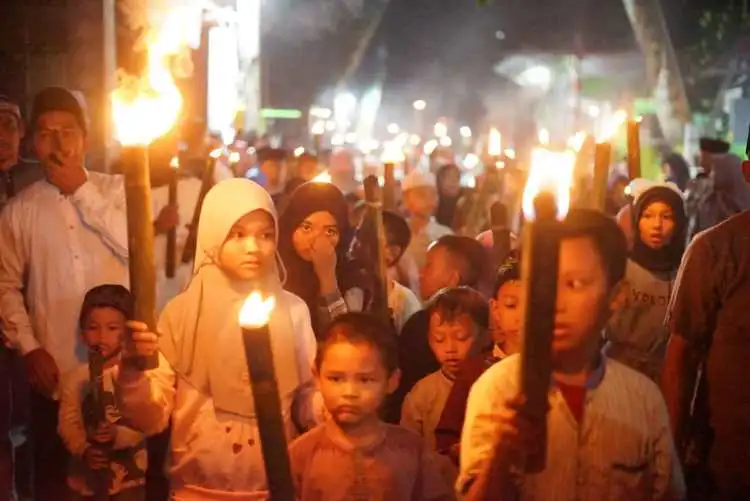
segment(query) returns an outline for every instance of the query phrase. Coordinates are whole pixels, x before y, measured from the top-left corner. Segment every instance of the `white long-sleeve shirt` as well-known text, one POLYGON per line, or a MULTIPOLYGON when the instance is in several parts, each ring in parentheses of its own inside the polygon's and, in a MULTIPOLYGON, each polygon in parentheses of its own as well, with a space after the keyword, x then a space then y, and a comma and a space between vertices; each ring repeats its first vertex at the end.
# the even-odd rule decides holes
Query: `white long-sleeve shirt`
POLYGON ((12 199, 0 214, 0 320, 6 344, 24 355, 41 346, 51 354, 62 375, 86 360, 86 351, 78 331, 78 318, 84 294, 91 288, 105 283, 128 284, 127 218, 123 177, 89 172, 87 182, 71 196, 62 195, 56 187, 45 180, 39 181, 12 199))
MULTIPOLYGON (((158 368, 144 372, 136 372, 131 369, 123 369, 118 377, 120 410, 129 423, 148 434, 157 433, 166 428, 171 420, 170 461, 169 476, 174 498, 183 501, 267 501, 266 479, 257 420, 217 410, 212 398, 202 393, 179 376, 160 353, 158 368)), ((289 442, 296 436, 293 420, 305 426, 311 426, 321 419, 322 402, 312 383, 312 365, 315 357, 316 343, 306 304, 295 296, 286 292, 290 303, 290 313, 297 346, 289 347, 297 352, 298 371, 301 383, 291 402, 282 400, 283 419, 289 442)))

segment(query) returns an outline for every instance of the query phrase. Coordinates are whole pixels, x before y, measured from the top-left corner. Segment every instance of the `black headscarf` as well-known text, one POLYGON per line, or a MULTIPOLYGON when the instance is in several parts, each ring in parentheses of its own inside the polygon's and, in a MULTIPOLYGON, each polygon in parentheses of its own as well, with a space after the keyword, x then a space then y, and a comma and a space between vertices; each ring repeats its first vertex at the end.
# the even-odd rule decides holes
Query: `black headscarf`
POLYGON ((460 168, 454 164, 446 164, 439 168, 436 174, 436 179, 438 191, 439 201, 435 216, 437 222, 448 227, 452 227, 456 210, 456 207, 463 190, 454 196, 448 196, 442 193, 445 178, 454 170, 460 176, 460 168))
POLYGON ((341 292, 347 291, 346 283, 348 262, 347 256, 352 234, 348 219, 348 208, 342 192, 335 186, 329 183, 308 182, 299 186, 291 195, 279 220, 279 251, 287 272, 286 282, 284 288, 303 299, 309 308, 314 331, 318 337, 322 334, 322 326, 319 326, 318 311, 318 301, 320 294, 320 283, 311 263, 301 258, 295 250, 292 241, 292 235, 297 228, 310 214, 321 211, 329 212, 335 219, 340 235, 339 243, 336 248, 337 260, 336 274, 341 292))
POLYGON ((674 190, 665 186, 656 186, 648 189, 639 196, 635 203, 633 212, 634 236, 634 242, 630 257, 634 261, 648 270, 655 272, 672 272, 678 268, 685 249, 687 221, 683 198, 674 190), (675 219, 675 230, 669 244, 660 249, 653 249, 642 241, 638 227, 638 223, 647 207, 656 201, 665 203, 672 208, 675 219))

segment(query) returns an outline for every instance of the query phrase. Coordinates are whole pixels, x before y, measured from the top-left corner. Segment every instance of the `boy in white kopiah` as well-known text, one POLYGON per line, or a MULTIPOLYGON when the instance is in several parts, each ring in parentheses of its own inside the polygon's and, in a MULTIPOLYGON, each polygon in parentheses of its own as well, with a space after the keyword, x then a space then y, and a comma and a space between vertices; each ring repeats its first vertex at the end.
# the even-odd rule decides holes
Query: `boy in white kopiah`
POLYGON ((219 182, 206 196, 199 225, 194 276, 188 288, 167 305, 159 320, 159 337, 141 323, 133 323, 133 350, 125 355, 151 356, 159 349, 159 367, 144 373, 126 366, 120 373, 124 414, 137 426, 150 434, 162 431, 171 420, 171 462, 169 470, 173 500, 182 501, 213 499, 260 500, 268 497, 267 484, 254 405, 238 319, 239 310, 251 291, 260 290, 264 296, 273 296, 277 302, 269 323, 283 419, 290 439, 314 423, 312 364, 315 356, 316 344, 307 307, 301 299, 283 290, 277 265, 277 217, 270 195, 260 186, 250 180, 233 179, 219 182))

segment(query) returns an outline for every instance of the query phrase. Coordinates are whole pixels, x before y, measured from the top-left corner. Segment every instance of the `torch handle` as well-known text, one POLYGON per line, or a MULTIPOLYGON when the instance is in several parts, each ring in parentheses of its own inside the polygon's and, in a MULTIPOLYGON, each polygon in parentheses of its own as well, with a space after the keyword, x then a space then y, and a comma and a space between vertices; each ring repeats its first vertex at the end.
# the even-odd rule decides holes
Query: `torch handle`
POLYGON ((493 239, 493 252, 495 265, 501 264, 503 259, 507 256, 511 249, 511 238, 508 217, 508 212, 507 207, 502 201, 497 201, 491 206, 490 216, 491 228, 493 239))
POLYGON ((258 426, 270 497, 271 501, 295 501, 295 491, 292 475, 280 398, 276 376, 270 334, 268 326, 254 328, 242 328, 244 348, 258 426))
POLYGON ((627 159, 629 179, 633 180, 641 177, 641 163, 640 140, 640 122, 636 120, 631 120, 627 122, 627 142, 628 154, 627 159))
POLYGON ((605 210, 607 185, 608 181, 612 150, 611 144, 604 142, 595 144, 595 161, 594 168, 593 185, 591 193, 590 203, 590 207, 603 213, 605 210))
MULTIPOLYGON (((146 323, 150 329, 156 329, 156 276, 154 252, 154 235, 149 172, 148 167, 148 154, 146 148, 123 148, 122 156, 125 167, 125 185, 127 210, 130 287, 135 299, 134 315, 136 320, 146 323)), ((143 370, 155 368, 158 363, 157 355, 150 357, 129 357, 125 362, 143 370)))
POLYGON ((544 469, 546 462, 546 419, 548 404, 548 396, 552 372, 552 343, 555 321, 559 262, 560 232, 560 224, 555 218, 556 210, 554 206, 546 208, 536 207, 537 220, 527 221, 524 230, 523 256, 521 260, 523 280, 525 284, 522 301, 524 310, 520 377, 521 387, 526 400, 526 412, 543 428, 544 442, 538 454, 527 456, 525 467, 527 472, 538 472, 544 469))
POLYGON ((188 235, 182 254, 181 261, 184 264, 188 264, 194 261, 197 244, 197 233, 200 216, 204 199, 206 195, 213 185, 213 181, 216 159, 209 156, 206 162, 203 174, 201 188, 197 202, 192 217, 188 235))
POLYGON ((374 302, 373 313, 377 315, 386 323, 390 323, 390 312, 388 306, 388 293, 387 268, 384 255, 382 251, 386 246, 386 242, 382 212, 381 191, 377 177, 370 175, 364 181, 364 191, 366 206, 364 223, 373 225, 373 229, 376 236, 377 242, 371 250, 376 267, 374 291, 374 302))
POLYGON ((383 204, 383 208, 389 210, 396 210, 396 195, 395 191, 396 183, 394 173, 395 165, 392 163, 384 163, 383 204))
MULTIPOLYGON (((176 228, 172 228, 167 232, 166 247, 166 254, 165 273, 167 278, 174 278, 176 274, 176 228)), ((175 168, 171 174, 170 181, 168 188, 168 204, 171 206, 176 206, 178 202, 177 198, 178 178, 178 173, 175 168)))

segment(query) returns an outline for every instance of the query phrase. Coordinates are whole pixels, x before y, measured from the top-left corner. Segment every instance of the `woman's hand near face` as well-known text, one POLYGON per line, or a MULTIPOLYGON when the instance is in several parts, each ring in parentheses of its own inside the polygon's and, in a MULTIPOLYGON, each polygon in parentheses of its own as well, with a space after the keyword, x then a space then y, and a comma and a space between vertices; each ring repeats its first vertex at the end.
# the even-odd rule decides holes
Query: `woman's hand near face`
POLYGON ((330 239, 326 236, 322 235, 313 240, 310 250, 310 255, 315 272, 321 284, 321 294, 328 294, 334 292, 338 287, 336 279, 336 273, 337 259, 336 250, 330 239))

